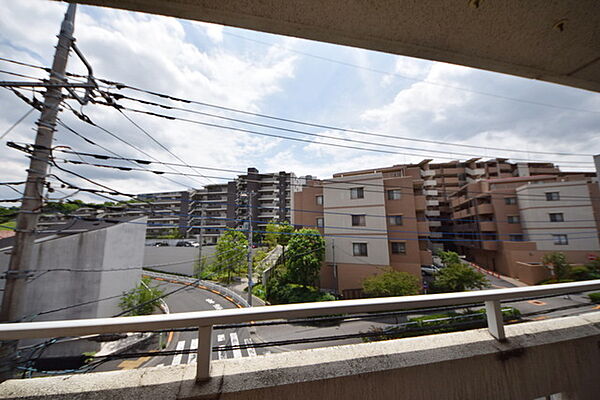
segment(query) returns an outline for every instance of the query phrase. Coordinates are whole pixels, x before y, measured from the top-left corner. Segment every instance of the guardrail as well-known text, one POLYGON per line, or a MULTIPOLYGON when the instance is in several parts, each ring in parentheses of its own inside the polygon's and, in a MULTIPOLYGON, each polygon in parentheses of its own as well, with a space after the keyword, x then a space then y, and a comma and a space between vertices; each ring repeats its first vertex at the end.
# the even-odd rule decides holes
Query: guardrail
POLYGON ((242 307, 250 307, 250 306, 245 298, 228 288, 210 281, 200 280, 193 278, 180 275, 156 272, 148 270, 144 270, 142 274, 152 277, 170 281, 175 280, 190 284, 201 286, 233 299, 235 303, 242 307))
POLYGON ((310 317, 327 315, 387 311, 480 303, 485 304, 489 333, 500 342, 506 339, 501 311, 500 302, 530 297, 566 294, 600 289, 600 280, 588 281, 538 286, 426 295, 321 302, 209 311, 190 312, 159 315, 55 321, 0 324, 0 337, 4 340, 57 337, 107 333, 117 333, 188 327, 198 327, 197 372, 196 380, 203 381, 210 379, 210 369, 212 338, 212 326, 219 324, 244 323, 253 321, 310 317))

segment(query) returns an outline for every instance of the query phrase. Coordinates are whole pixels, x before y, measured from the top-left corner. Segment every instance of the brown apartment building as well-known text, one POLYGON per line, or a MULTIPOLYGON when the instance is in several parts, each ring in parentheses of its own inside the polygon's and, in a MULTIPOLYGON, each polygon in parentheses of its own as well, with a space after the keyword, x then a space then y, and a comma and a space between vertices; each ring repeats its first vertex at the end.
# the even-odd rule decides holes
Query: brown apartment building
POLYGON ((544 254, 556 251, 564 253, 571 263, 582 264, 591 258, 600 256, 600 195, 597 183, 591 177, 581 174, 557 174, 549 175, 488 179, 466 185, 450 197, 454 219, 452 228, 457 242, 453 243, 457 251, 472 261, 493 271, 520 279, 527 283, 534 284, 549 277, 549 271, 539 263, 544 254))
MULTIPOLYGON (((532 185, 556 183, 562 180, 580 183, 589 190, 587 214, 576 218, 597 220, 598 196, 592 193, 598 188, 592 182, 593 174, 562 173, 552 163, 511 163, 504 159, 472 160, 432 163, 430 159, 417 163, 334 174, 333 179, 308 181, 306 187, 292 195, 292 224, 318 228, 325 236, 327 245, 326 260, 321 276, 321 287, 333 290, 350 297, 359 296, 364 278, 377 273, 384 265, 420 276, 420 266, 431 264, 431 251, 437 249, 453 249, 463 253, 486 268, 517 277, 519 273, 515 266, 517 262, 539 262, 545 248, 542 244, 554 238, 550 232, 545 232, 546 238, 535 241, 542 231, 535 225, 520 223, 532 213, 520 205, 526 203, 517 199, 520 192, 530 190, 532 185)), ((578 262, 596 250, 591 239, 583 248, 572 254, 578 262)), ((526 278, 522 270, 520 274, 525 281, 536 280, 540 269, 531 267, 526 278)), ((599 234, 586 224, 582 230, 593 236, 599 234)), ((583 243, 580 238, 572 233, 570 237, 583 243)))

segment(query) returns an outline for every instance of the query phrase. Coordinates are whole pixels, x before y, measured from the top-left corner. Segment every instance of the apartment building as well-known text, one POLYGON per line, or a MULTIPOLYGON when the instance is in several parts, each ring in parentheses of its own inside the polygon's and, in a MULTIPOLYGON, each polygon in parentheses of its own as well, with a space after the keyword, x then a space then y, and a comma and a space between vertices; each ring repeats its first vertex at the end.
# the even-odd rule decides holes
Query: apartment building
POLYGON ((423 191, 423 181, 414 169, 411 176, 405 168, 382 171, 365 171, 334 175, 333 179, 323 180, 309 180, 302 191, 294 193, 293 214, 293 223, 298 226, 317 228, 325 236, 326 246, 325 263, 321 272, 321 287, 337 292, 347 298, 360 297, 363 280, 367 277, 379 273, 382 267, 389 266, 399 271, 408 272, 420 278, 422 265, 429 265, 432 261, 431 252, 428 248, 429 227, 425 218, 426 200, 423 191))
POLYGON ((557 174, 533 176, 488 179, 466 185, 451 196, 454 221, 452 229, 455 240, 453 247, 474 262, 499 273, 521 279, 528 283, 535 283, 547 276, 547 272, 539 263, 544 254, 555 251, 563 252, 571 263, 586 263, 590 257, 600 256, 599 228, 600 224, 600 194, 595 180, 582 174, 557 174))

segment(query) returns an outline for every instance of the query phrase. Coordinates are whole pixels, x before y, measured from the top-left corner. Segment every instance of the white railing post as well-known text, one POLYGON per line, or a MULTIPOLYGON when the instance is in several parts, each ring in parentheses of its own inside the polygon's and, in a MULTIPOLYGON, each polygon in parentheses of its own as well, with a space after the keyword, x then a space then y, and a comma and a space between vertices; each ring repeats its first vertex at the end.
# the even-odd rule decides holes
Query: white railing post
POLYGON ((500 301, 496 300, 489 301, 485 301, 486 314, 487 318, 488 328, 491 335, 500 341, 505 341, 506 339, 504 328, 503 319, 501 308, 500 301))
POLYGON ((208 381, 210 378, 210 367, 212 351, 212 325, 207 326, 200 326, 198 329, 198 337, 197 362, 197 370, 196 381, 201 382, 208 381))

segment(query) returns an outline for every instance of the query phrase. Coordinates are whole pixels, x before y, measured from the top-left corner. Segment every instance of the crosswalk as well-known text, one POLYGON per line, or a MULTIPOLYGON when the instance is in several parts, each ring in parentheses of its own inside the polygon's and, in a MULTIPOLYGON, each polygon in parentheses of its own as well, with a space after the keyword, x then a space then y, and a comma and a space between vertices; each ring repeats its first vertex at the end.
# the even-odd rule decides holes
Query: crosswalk
MULTIPOLYGON (((243 344, 250 347, 239 349, 225 349, 226 346, 240 346, 240 339, 237 332, 230 332, 227 334, 218 334, 216 338, 217 343, 213 343, 220 349, 215 353, 213 353, 213 358, 221 360, 226 359, 248 357, 253 357, 257 356, 257 352, 253 345, 252 339, 248 338, 243 339, 243 344)), ((162 366, 186 364, 192 364, 197 362, 197 354, 194 352, 189 354, 177 354, 173 356, 165 356, 163 363, 157 366, 162 366)), ((189 339, 182 339, 177 342, 174 350, 179 351, 198 348, 198 338, 191 338, 189 339)))

